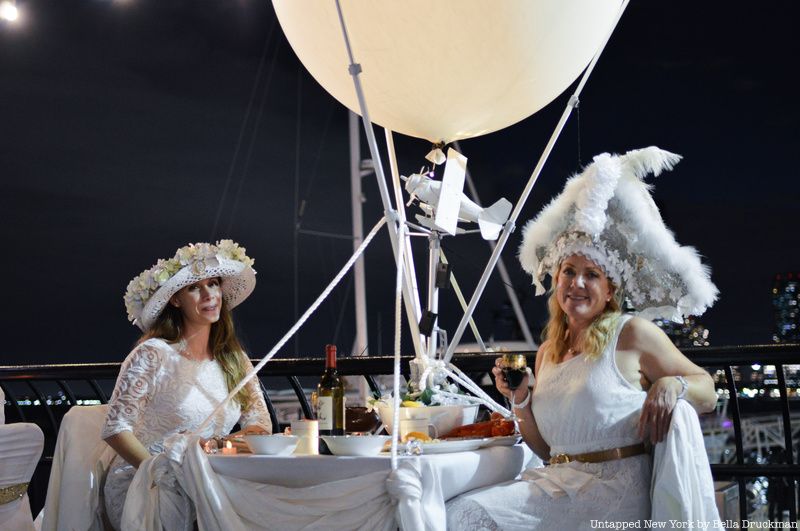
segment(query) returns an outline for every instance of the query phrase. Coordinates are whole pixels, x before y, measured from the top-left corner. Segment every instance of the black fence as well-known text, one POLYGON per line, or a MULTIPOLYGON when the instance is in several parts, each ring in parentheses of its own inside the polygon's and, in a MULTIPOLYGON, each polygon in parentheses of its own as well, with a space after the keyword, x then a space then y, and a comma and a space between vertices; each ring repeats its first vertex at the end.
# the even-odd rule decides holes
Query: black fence
MULTIPOLYGON (((778 515, 787 510, 791 522, 797 522, 798 502, 797 481, 800 477, 800 467, 797 463, 797 449, 792 438, 792 409, 800 410, 800 397, 795 397, 797 382, 787 387, 786 366, 800 365, 800 344, 756 345, 683 349, 684 353, 693 361, 717 376, 718 388, 727 398, 735 453, 712 465, 714 480, 730 479, 738 483, 740 520, 746 519, 752 500, 748 494, 748 480, 767 477, 773 486, 770 503, 778 515), (774 452, 769 459, 755 459, 745 453, 742 430, 742 414, 744 408, 758 412, 777 412, 782 419, 783 449, 791 450, 774 452), (754 365, 775 366, 776 381, 769 387, 779 395, 748 398, 740 396, 739 368, 754 365)), ((42 458, 32 480, 29 495, 34 515, 43 507, 56 438, 61 419, 71 406, 90 400, 106 403, 120 367, 120 363, 0 366, 0 386, 6 394, 6 422, 34 422, 41 427, 45 435, 45 446, 42 458)), ((271 395, 289 387, 294 391, 303 415, 312 416, 310 402, 303 385, 308 389, 322 372, 325 360, 312 358, 296 359, 273 359, 259 374, 273 426, 280 426, 271 395)), ((345 376, 363 376, 372 390, 377 393, 389 391, 378 386, 375 376, 392 374, 393 357, 370 356, 363 358, 339 358, 338 371, 345 376)), ((457 354, 453 362, 478 383, 493 365, 496 354, 457 354)), ((402 358, 401 370, 407 377, 411 356, 402 358)), ((535 352, 527 352, 530 366, 534 364, 535 352)))

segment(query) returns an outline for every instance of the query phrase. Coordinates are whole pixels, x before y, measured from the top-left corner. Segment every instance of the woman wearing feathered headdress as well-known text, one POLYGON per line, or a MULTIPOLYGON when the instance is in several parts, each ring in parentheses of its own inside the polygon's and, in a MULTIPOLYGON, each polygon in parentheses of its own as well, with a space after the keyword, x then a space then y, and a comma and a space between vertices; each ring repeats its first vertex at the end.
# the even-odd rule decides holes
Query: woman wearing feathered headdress
MULTIPOLYGON (((164 451, 166 441, 172 436, 197 429, 252 367, 236 336, 230 310, 249 296, 255 285, 253 262, 237 244, 229 240, 223 240, 214 245, 206 243, 192 244, 179 249, 172 259, 162 260, 129 282, 125 298, 129 319, 143 331, 143 336, 121 366, 101 436, 118 454, 109 470, 104 488, 106 512, 113 526, 120 530, 125 519, 129 528, 137 528, 139 524, 128 522, 151 517, 160 518, 165 529, 192 529, 193 511, 190 500, 177 485, 168 485, 167 497, 161 502, 160 515, 123 514, 127 491, 140 464, 152 455, 164 451)), ((271 433, 271 420, 257 379, 253 378, 199 435, 207 438, 228 434, 237 422, 247 433, 271 433)))
MULTIPOLYGON (((527 471, 526 481, 504 484, 464 496, 447 509, 452 528, 533 529, 591 529, 592 521, 641 522, 651 518, 651 460, 645 443, 655 444, 665 440, 677 402, 686 401, 700 414, 714 409, 717 396, 710 374, 687 359, 649 318, 667 318, 682 321, 684 316, 701 314, 717 299, 717 290, 693 248, 679 246, 665 225, 642 179, 650 172, 656 175, 677 163, 681 157, 652 147, 617 156, 600 154, 583 173, 568 180, 563 192, 526 226, 519 255, 523 268, 532 275, 537 294, 546 292, 542 282, 548 274, 553 279, 548 304, 550 316, 536 360, 536 382, 525 382, 514 391, 515 410, 525 442, 550 466, 527 471), (634 308, 635 316, 621 311, 626 302, 634 308)), ((510 398, 511 393, 498 365, 493 370, 499 392, 510 398)))

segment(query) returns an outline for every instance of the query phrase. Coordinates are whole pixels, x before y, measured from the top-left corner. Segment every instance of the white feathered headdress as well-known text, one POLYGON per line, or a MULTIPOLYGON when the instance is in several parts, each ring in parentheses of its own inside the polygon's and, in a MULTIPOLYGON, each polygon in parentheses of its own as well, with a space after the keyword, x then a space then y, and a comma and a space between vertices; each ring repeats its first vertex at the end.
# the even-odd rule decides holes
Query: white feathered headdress
POLYGON ((537 217, 526 224, 518 256, 523 268, 532 275, 537 296, 545 292, 542 282, 547 274, 553 274, 562 260, 573 254, 580 254, 597 263, 623 292, 640 316, 649 319, 664 318, 681 322, 684 316, 701 314, 717 300, 718 290, 711 281, 709 268, 702 264, 696 249, 677 244, 672 232, 666 227, 643 179, 649 172, 656 176, 664 170, 671 170, 681 157, 655 147, 649 147, 617 156, 601 154, 580 174, 569 179, 562 193, 543 209, 537 217))

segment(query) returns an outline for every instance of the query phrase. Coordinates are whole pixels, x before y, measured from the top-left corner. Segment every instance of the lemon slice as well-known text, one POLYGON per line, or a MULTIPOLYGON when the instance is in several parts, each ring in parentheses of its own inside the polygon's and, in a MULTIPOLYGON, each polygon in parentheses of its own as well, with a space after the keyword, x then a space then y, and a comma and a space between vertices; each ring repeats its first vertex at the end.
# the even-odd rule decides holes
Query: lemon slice
POLYGON ((430 436, 424 433, 416 431, 408 432, 403 439, 404 443, 411 439, 415 439, 423 442, 427 442, 432 440, 430 436))
POLYGON ((402 407, 424 407, 424 403, 418 401, 408 400, 404 400, 401 404, 402 407))

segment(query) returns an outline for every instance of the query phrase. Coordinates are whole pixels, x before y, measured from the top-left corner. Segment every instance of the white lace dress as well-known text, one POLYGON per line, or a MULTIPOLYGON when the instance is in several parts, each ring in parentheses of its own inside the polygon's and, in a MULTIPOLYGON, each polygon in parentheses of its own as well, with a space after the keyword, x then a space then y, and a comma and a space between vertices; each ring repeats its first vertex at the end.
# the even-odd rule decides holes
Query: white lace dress
MULTIPOLYGON (((184 357, 173 346, 160 339, 149 339, 134 348, 122 365, 109 405, 109 411, 101 435, 104 439, 120 432, 131 431, 152 455, 163 451, 164 440, 175 433, 196 429, 228 394, 223 372, 217 360, 195 361, 184 357)), ((204 437, 229 433, 237 422, 242 426, 258 425, 271 432, 271 422, 257 378, 252 378, 246 387, 252 399, 250 408, 243 412, 237 403, 230 402, 200 435, 204 437)), ((104 489, 106 511, 115 529, 119 529, 127 490, 136 470, 117 455, 110 467, 104 489)))
MULTIPOLYGON (((623 459, 591 464, 574 462, 526 470, 523 479, 473 491, 457 498, 447 505, 448 530, 558 530, 573 531, 598 528, 596 521, 621 522, 639 521, 650 518, 650 485, 651 469, 650 456, 646 454, 623 459)), ((615 353, 618 336, 629 317, 623 316, 611 341, 599 359, 589 360, 580 355, 559 364, 544 362, 540 368, 532 398, 532 407, 540 433, 551 449, 551 454, 576 454, 625 446, 641 442, 636 433, 638 419, 646 394, 626 381, 616 366, 615 353)))

